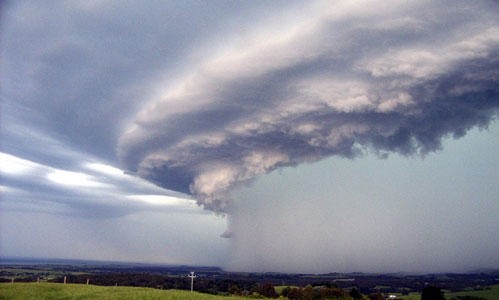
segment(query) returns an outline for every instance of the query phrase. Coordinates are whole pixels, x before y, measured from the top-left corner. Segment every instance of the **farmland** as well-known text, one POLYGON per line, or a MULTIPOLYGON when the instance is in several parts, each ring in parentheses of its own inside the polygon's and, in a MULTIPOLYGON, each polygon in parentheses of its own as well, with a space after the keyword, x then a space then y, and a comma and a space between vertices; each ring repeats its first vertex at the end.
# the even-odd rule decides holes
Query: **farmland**
MULTIPOLYGON (((139 287, 107 286, 101 286, 78 284, 69 284, 49 283, 44 282, 40 283, 0 283, 0 299, 86 299, 132 299, 136 300, 141 299, 195 299, 208 300, 221 299, 230 300, 235 299, 239 300, 245 298, 236 296, 225 296, 204 294, 202 293, 179 290, 163 290, 139 287)), ((482 299, 491 300, 499 299, 499 285, 495 285, 489 289, 478 291, 467 291, 451 293, 445 293, 446 299, 460 299, 454 297, 465 296, 481 297, 482 299)), ((409 300, 420 300, 420 293, 412 293, 409 295, 397 295, 398 299, 409 300)))
POLYGON ((121 299, 140 299, 144 297, 162 299, 187 299, 193 296, 197 299, 213 299, 230 296, 275 297, 282 295, 295 299, 315 299, 331 298, 351 299, 364 294, 364 298, 375 295, 397 295, 398 299, 414 300, 420 298, 420 293, 425 286, 431 285, 443 289, 448 300, 459 296, 473 296, 491 300, 499 299, 499 272, 492 270, 462 274, 428 274, 424 275, 402 274, 329 273, 323 274, 250 273, 225 271, 216 267, 182 266, 76 261, 13 261, 3 260, 0 265, 1 299, 22 299, 29 298, 33 295, 47 295, 46 299, 56 299, 60 297, 84 299, 90 298, 113 299, 117 297, 121 299), (195 294, 190 294, 190 280, 188 275, 190 271, 195 271, 197 276, 194 283, 195 294))
MULTIPOLYGON (((495 285, 488 288, 481 290, 472 290, 456 292, 444 292, 446 299, 454 299, 458 300, 462 297, 468 296, 469 297, 475 297, 475 299, 495 300, 499 299, 499 285, 495 285)), ((412 293, 406 296, 398 295, 397 299, 408 300, 420 300, 420 293, 412 293)))

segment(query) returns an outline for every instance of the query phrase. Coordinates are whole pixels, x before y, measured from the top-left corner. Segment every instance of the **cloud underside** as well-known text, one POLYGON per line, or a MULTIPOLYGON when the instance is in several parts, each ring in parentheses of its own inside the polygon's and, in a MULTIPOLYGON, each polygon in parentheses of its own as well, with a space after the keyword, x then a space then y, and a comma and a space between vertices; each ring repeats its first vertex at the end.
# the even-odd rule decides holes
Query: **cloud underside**
POLYGON ((332 6, 320 5, 276 32, 256 31, 243 37, 219 53, 197 65, 188 77, 157 99, 153 99, 136 115, 135 120, 121 136, 118 148, 120 157, 127 169, 166 188, 194 195, 203 206, 215 211, 228 211, 231 205, 230 194, 233 188, 278 168, 317 160, 334 155, 353 157, 366 148, 382 155, 394 152, 406 155, 423 154, 440 149, 442 138, 451 135, 458 138, 475 126, 486 127, 497 115, 499 103, 497 76, 499 72, 499 26, 494 13, 483 7, 465 8, 434 5, 423 9, 416 4, 375 10, 339 2, 332 6))

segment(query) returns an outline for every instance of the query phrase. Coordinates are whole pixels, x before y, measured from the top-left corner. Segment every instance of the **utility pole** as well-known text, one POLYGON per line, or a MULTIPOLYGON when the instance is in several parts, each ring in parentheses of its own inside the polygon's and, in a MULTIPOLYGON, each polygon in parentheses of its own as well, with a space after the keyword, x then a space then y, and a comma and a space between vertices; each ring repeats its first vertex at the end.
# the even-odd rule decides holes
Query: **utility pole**
POLYGON ((194 278, 198 277, 193 273, 195 272, 190 272, 190 276, 189 274, 188 277, 191 278, 191 292, 193 292, 193 286, 194 278))

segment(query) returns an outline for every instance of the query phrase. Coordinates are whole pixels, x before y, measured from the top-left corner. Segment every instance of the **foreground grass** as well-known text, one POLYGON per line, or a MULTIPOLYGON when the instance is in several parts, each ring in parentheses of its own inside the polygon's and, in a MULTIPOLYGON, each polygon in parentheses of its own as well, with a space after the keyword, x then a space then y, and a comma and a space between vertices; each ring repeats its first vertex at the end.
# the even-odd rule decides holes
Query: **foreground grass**
POLYGON ((132 299, 136 300, 141 299, 174 299, 178 300, 191 299, 212 300, 216 299, 235 300, 243 299, 239 297, 224 297, 205 294, 194 292, 175 290, 162 290, 149 288, 133 287, 111 287, 90 285, 74 284, 46 283, 0 283, 0 299, 132 299))

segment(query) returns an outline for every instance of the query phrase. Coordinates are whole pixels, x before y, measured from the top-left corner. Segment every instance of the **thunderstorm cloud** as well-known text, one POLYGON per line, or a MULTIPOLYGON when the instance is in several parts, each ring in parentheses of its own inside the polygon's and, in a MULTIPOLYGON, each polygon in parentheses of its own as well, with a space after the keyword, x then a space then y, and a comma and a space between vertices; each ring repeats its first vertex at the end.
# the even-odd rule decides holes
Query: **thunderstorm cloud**
POLYGON ((119 155, 127 169, 164 187, 194 195, 200 204, 212 210, 225 212, 231 209, 231 190, 259 176, 281 167, 316 161, 332 155, 353 157, 365 147, 383 155, 394 151, 406 155, 427 153, 441 148, 441 139, 450 135, 459 137, 475 126, 486 127, 497 114, 499 103, 497 76, 499 72, 499 25, 496 6, 487 2, 478 4, 413 2, 396 5, 390 1, 353 2, 348 0, 316 4, 300 15, 272 21, 281 24, 268 31, 264 24, 198 64, 186 77, 141 108, 134 121, 119 139, 119 155))
POLYGON ((73 258, 212 265, 243 271, 335 272, 340 271, 460 271, 484 267, 498 267, 499 163, 497 159, 499 95, 499 6, 497 1, 292 1, 286 0, 264 1, 24 1, 0 1, 0 255, 73 258))

